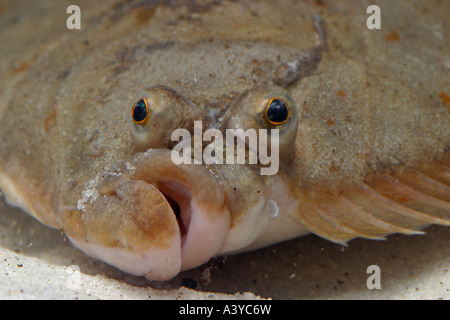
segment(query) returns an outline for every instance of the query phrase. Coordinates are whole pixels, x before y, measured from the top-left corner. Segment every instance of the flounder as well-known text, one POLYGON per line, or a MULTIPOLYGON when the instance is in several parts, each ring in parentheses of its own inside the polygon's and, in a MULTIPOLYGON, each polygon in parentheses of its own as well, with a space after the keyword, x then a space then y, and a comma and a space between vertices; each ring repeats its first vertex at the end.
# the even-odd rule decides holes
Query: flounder
MULTIPOLYGON (((429 224, 450 225, 450 27, 447 22, 450 3, 439 1, 378 1, 382 13, 381 29, 369 30, 366 25, 368 4, 364 1, 248 1, 142 0, 98 2, 78 0, 81 11, 81 30, 68 30, 66 7, 59 1, 2 1, 0 13, 0 71, 0 186, 8 200, 45 224, 63 231, 73 244, 85 252, 133 275, 143 275, 152 280, 169 280, 182 271, 199 266, 215 256, 251 250, 310 233, 343 244, 356 237, 380 239, 391 233, 418 234, 429 224), (278 132, 274 154, 280 162, 276 174, 261 175, 262 163, 173 162, 172 154, 177 145, 172 135, 178 128, 196 137, 195 121, 202 121, 202 137, 210 128, 225 134, 228 129, 257 130, 267 142, 278 132)), ((246 137, 246 149, 239 155, 247 161, 253 151, 246 137)))

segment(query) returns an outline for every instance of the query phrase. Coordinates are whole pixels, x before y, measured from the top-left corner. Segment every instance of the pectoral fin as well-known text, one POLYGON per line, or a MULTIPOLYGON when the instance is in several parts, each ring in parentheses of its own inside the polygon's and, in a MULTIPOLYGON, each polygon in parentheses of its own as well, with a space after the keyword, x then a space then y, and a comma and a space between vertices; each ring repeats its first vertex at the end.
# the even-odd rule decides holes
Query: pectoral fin
POLYGON ((443 160, 423 163, 414 167, 406 166, 400 166, 388 173, 373 173, 362 182, 354 182, 341 188, 338 192, 334 192, 324 187, 319 187, 304 192, 301 196, 299 212, 295 219, 314 233, 329 240, 346 245, 347 241, 357 237, 373 239, 382 239, 387 235, 394 233, 409 234, 422 234, 420 230, 431 224, 450 225, 450 157, 443 160))

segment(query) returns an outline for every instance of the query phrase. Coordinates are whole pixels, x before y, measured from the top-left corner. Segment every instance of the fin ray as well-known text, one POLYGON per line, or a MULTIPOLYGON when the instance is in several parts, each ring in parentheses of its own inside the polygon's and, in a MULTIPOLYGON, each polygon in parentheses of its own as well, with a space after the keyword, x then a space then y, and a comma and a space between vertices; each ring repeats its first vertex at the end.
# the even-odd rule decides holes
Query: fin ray
POLYGON ((415 169, 425 175, 448 186, 450 186, 450 166, 448 166, 440 162, 428 162, 416 167, 415 169))
POLYGON ((322 216, 331 221, 332 225, 337 228, 341 228, 350 234, 352 234, 356 237, 361 237, 373 239, 383 239, 377 233, 370 229, 369 223, 368 225, 364 219, 354 219, 354 215, 359 215, 356 212, 342 202, 339 197, 323 191, 320 191, 308 197, 314 202, 322 216))
MULTIPOLYGON (((423 193, 404 184, 390 175, 384 175, 375 179, 372 184, 372 188, 387 198, 391 199, 395 202, 399 202, 404 206, 426 214, 447 220, 450 216, 450 203, 428 195, 423 193)), ((435 224, 440 222, 431 222, 435 224)))
POLYGON ((450 186, 442 183, 412 168, 407 169, 402 169, 397 171, 395 175, 399 178, 400 182, 408 186, 413 189, 421 192, 430 196, 437 198, 446 202, 450 202, 450 186))
POLYGON ((434 162, 435 166, 429 163, 413 167, 399 167, 391 173, 373 174, 364 180, 341 186, 338 192, 333 192, 327 187, 315 187, 302 193, 300 198, 298 215, 294 219, 308 228, 312 232, 329 240, 345 245, 347 241, 357 237, 373 239, 383 239, 387 235, 394 233, 400 233, 409 235, 425 233, 420 230, 432 224, 450 226, 450 171, 450 167, 443 163, 434 162))

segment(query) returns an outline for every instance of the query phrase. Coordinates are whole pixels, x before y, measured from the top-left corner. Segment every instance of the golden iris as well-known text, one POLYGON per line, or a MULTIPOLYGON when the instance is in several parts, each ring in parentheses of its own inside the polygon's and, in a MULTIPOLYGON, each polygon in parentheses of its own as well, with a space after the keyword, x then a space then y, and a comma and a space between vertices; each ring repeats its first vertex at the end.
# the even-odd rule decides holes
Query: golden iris
POLYGON ((265 114, 267 119, 270 124, 275 125, 280 125, 286 123, 290 116, 290 111, 289 109, 282 100, 277 99, 273 98, 275 99, 271 99, 265 111, 265 114))
POLYGON ((138 124, 142 124, 143 123, 148 119, 149 113, 149 108, 147 100, 144 98, 142 98, 133 105, 131 112, 134 123, 138 124))

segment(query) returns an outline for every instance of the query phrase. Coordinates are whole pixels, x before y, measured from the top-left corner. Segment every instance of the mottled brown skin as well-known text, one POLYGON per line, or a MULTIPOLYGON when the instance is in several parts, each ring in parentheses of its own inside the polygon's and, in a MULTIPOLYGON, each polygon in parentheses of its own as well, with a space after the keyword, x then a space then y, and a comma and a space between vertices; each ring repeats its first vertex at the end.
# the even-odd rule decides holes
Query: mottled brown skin
MULTIPOLYGON (((5 1, 0 16, 0 42, 9 45, 1 47, 0 112, 0 174, 14 184, 16 195, 25 203, 23 207, 42 222, 65 231, 69 236, 109 246, 118 245, 117 229, 131 237, 136 249, 154 244, 153 236, 171 234, 163 218, 149 226, 141 220, 120 216, 115 220, 106 212, 115 206, 105 199, 86 203, 87 211, 82 213, 77 206, 87 186, 95 177, 121 173, 116 182, 99 182, 100 187, 108 184, 109 192, 129 193, 118 206, 124 206, 136 196, 144 198, 137 207, 142 206, 153 196, 134 182, 124 163, 133 163, 146 148, 171 148, 166 138, 158 145, 139 146, 134 143, 128 125, 130 110, 140 92, 156 86, 172 88, 180 97, 165 96, 175 109, 185 112, 172 115, 182 127, 190 127, 192 120, 203 120, 208 126, 226 128, 230 105, 248 109, 258 101, 258 95, 248 99, 252 92, 282 90, 292 97, 298 111, 298 131, 292 142, 285 144, 286 153, 282 154, 280 172, 275 176, 259 176, 259 166, 242 165, 214 166, 207 168, 218 181, 207 196, 223 194, 205 205, 216 208, 229 207, 232 231, 262 199, 276 199, 280 212, 303 228, 337 242, 344 242, 356 236, 377 238, 392 232, 408 232, 429 223, 449 223, 447 178, 450 137, 450 112, 445 97, 450 94, 449 55, 450 49, 448 15, 450 4, 445 1, 381 1, 382 30, 366 29, 366 2, 333 1, 323 6, 313 1, 201 1, 179 1, 164 3, 158 1, 111 1, 107 3, 81 2, 82 28, 79 32, 66 30, 64 4, 51 1, 5 1), (368 217, 346 215, 349 207, 341 203, 342 214, 329 219, 317 213, 339 206, 343 192, 349 198, 363 183, 378 187, 377 192, 383 191, 376 179, 401 167, 422 167, 439 160, 442 176, 433 165, 425 172, 440 181, 438 210, 431 212, 438 220, 424 218, 419 222, 405 222, 411 216, 385 218, 390 224, 374 228, 368 217), (193 108, 177 109, 184 98, 193 108), (143 236, 148 228, 153 229, 151 237, 143 236), (323 17, 324 25, 317 25, 317 17, 323 17), (356 222, 349 228, 341 226, 356 222), (278 190, 281 184, 286 192, 278 190)), ((352 201, 370 203, 368 193, 355 195, 352 201)), ((192 172, 189 176, 201 175, 203 168, 192 172)), ((137 176, 148 169, 137 166, 137 176)), ((249 122, 243 117, 238 119, 244 125, 249 122)))

